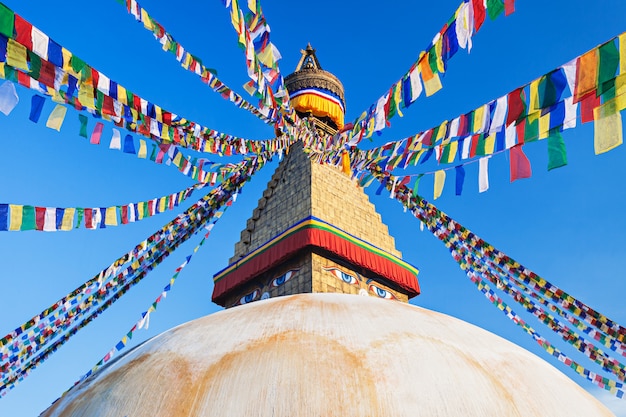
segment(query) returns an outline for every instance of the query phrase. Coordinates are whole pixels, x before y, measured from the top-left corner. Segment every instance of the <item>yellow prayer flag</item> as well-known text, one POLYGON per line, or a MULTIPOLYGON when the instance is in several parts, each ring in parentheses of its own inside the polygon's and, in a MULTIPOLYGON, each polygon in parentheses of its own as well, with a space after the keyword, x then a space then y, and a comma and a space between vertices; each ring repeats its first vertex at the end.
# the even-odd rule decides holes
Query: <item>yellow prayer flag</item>
POLYGON ((162 138, 164 142, 171 142, 171 138, 169 134, 169 129, 172 127, 169 127, 165 124, 163 124, 161 134, 161 138, 162 138))
POLYGON ((426 81, 424 81, 424 87, 426 95, 426 96, 430 96, 442 89, 442 84, 438 75, 439 74, 433 74, 433 76, 430 80, 426 81))
POLYGON ((442 39, 441 35, 433 47, 432 51, 434 51, 436 57, 437 69, 440 73, 444 73, 445 71, 445 66, 442 57, 442 39))
POLYGON ((494 152, 496 135, 497 134, 493 133, 491 134, 485 138, 485 155, 492 155, 494 152))
POLYGON ((546 114, 542 115, 539 116, 539 140, 544 139, 548 137, 549 136, 550 124, 550 114, 548 111, 546 114))
POLYGON ((434 177, 434 200, 438 199, 441 195, 443 190, 446 176, 445 170, 440 170, 435 172, 434 177))
POLYGON ((118 224, 117 217, 117 207, 108 207, 107 209, 106 207, 105 218, 105 225, 110 226, 117 226, 118 224))
POLYGON ((440 125, 438 131, 437 130, 437 135, 435 138, 434 143, 439 143, 444 138, 447 128, 448 121, 446 120, 444 120, 440 125))
POLYGON ((619 73, 625 75, 626 75, 626 33, 622 33, 619 37, 619 73))
POLYGON ((594 150, 596 155, 610 151, 623 143, 622 121, 620 112, 617 110, 615 98, 594 109, 594 118, 595 122, 594 131, 594 150))
POLYGON ((471 132, 475 134, 478 133, 482 133, 484 127, 485 121, 485 110, 486 106, 482 106, 474 110, 473 115, 473 132, 471 132))
POLYGON ((145 140, 141 139, 139 141, 139 145, 138 158, 145 159, 147 158, 147 145, 145 140))
POLYGON ((152 23, 152 21, 149 16, 145 9, 141 8, 141 20, 145 28, 151 31, 155 28, 154 27, 152 23))
POLYGON ((67 73, 72 75, 78 78, 78 74, 74 71, 71 65, 71 61, 72 53, 68 50, 63 47, 62 46, 63 67, 62 69, 67 73))
POLYGON ((6 78, 5 71, 5 65, 4 63, 0 63, 0 78, 4 79, 6 78))
POLYGON ((29 69, 27 61, 27 48, 12 39, 8 39, 6 61, 7 64, 15 68, 22 69, 28 71, 29 69))
POLYGON ((157 121, 162 123, 163 121, 162 112, 162 108, 159 106, 155 105, 154 108, 156 115, 156 119, 157 121))
POLYGON ((118 84, 117 87, 117 100, 122 104, 128 105, 127 95, 126 93, 126 89, 122 86, 118 84))
POLYGON ((458 141, 451 141, 449 145, 449 151, 447 163, 451 163, 454 162, 458 149, 458 141))
POLYGON ((63 123, 65 116, 67 112, 67 108, 61 104, 57 104, 50 115, 46 123, 46 127, 59 131, 63 123))
POLYGON ((22 221, 23 206, 19 205, 9 204, 10 212, 9 227, 9 231, 19 231, 21 227, 22 221))
POLYGON ((177 167, 180 168, 182 163, 182 153, 178 152, 174 158, 173 160, 173 164, 177 167))
POLYGON ((159 212, 165 212, 166 210, 166 197, 161 197, 159 200, 159 212))
POLYGON ((138 217, 137 215, 138 220, 140 220, 144 218, 145 202, 138 202, 137 205, 137 211, 138 217))
POLYGON ((528 114, 532 113, 540 109, 539 102, 538 88, 540 80, 541 79, 537 79, 530 83, 529 89, 530 91, 530 98, 529 103, 528 114))
POLYGON ((93 86, 88 82, 81 82, 79 86, 78 97, 79 102, 84 106, 91 109, 95 109, 94 97, 94 93, 93 86))
POLYGON ((75 212, 76 208, 66 208, 64 212, 61 224, 61 226, 60 230, 67 231, 72 230, 74 222, 75 212))

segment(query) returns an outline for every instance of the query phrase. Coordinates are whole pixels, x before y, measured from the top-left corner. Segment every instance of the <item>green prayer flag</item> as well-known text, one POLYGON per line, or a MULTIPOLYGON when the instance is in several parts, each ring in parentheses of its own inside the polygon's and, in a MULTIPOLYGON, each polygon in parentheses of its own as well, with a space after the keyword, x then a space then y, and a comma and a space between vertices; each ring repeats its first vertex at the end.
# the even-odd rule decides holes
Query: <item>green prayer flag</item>
POLYGON ((87 130, 88 119, 86 115, 80 114, 77 116, 79 117, 80 125, 80 130, 79 135, 82 137, 86 138, 88 137, 87 130))
POLYGON ((412 193, 412 198, 415 198, 418 194, 418 190, 420 181, 423 175, 424 174, 419 174, 417 177, 415 182, 414 185, 412 193))
POLYGON ((102 111, 103 107, 104 99, 104 95, 101 91, 97 90, 96 91, 96 103, 95 105, 97 110, 102 111))
POLYGON ((620 61, 619 52, 615 43, 615 38, 599 47, 599 57, 598 82, 601 83, 605 82, 615 77, 620 61))
POLYGON ((28 51, 28 58, 30 62, 30 71, 29 75, 36 80, 40 79, 40 74, 42 65, 41 58, 33 52, 32 51, 28 51))
POLYGON ((614 81, 620 62, 619 52, 615 43, 615 39, 614 39, 602 45, 598 49, 599 53, 598 74, 598 96, 611 89, 614 85, 614 81))
POLYGON ((437 62, 437 57, 436 52, 434 47, 432 48, 431 48, 428 54, 428 62, 433 74, 435 74, 439 73, 437 62))
POLYGON ((84 217, 84 209, 82 208, 76 208, 77 218, 76 228, 78 228, 80 227, 84 217))
POLYGON ((86 64, 84 61, 79 58, 75 56, 72 56, 70 60, 70 64, 73 70, 77 73, 81 73, 86 64))
POLYGON ((539 137, 539 118, 537 113, 534 118, 529 116, 526 119, 524 137, 524 143, 527 143, 537 141, 539 137))
POLYGON ((478 137, 478 139, 475 154, 477 156, 485 156, 486 154, 486 136, 483 134, 478 137))
POLYGON ((150 160, 154 162, 155 160, 156 162, 157 150, 157 146, 153 144, 152 147, 151 155, 150 156, 150 160))
POLYGON ((17 77, 17 72, 13 67, 6 65, 5 65, 4 69, 5 75, 5 79, 9 81, 16 82, 18 82, 17 77))
POLYGON ((14 26, 14 12, 3 4, 0 2, 0 33, 9 38, 13 38, 14 26))
POLYGON ((550 132, 550 136, 548 138, 548 170, 550 170, 561 167, 567 165, 567 157, 565 144, 561 135, 557 128, 550 132))
POLYGON ((488 14, 491 20, 495 20, 504 10, 504 4, 502 0, 487 0, 486 2, 488 14))
POLYGON ((29 230, 36 230, 36 222, 35 207, 28 205, 24 205, 22 213, 22 223, 20 227, 20 231, 29 230))

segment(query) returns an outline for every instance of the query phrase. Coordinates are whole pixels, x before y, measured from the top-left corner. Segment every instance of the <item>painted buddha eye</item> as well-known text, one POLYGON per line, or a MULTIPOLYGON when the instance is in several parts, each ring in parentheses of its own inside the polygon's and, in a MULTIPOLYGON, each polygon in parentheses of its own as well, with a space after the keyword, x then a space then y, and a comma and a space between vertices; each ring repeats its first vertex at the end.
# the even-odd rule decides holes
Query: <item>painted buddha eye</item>
POLYGON ((277 287, 282 285, 286 282, 290 280, 292 277, 299 269, 294 269, 296 270, 290 270, 284 274, 276 278, 271 281, 271 286, 273 287, 277 287))
POLYGON ((369 287, 369 291, 379 297, 384 299, 388 299, 397 300, 397 298, 389 291, 383 289, 375 285, 371 284, 369 287))
POLYGON ((324 267, 323 269, 331 273, 337 278, 351 285, 353 285, 358 286, 359 284, 357 278, 340 270, 336 268, 330 267, 324 267))
POLYGON ((240 299, 240 303, 241 305, 249 303, 256 300, 256 299, 259 295, 260 291, 257 289, 244 296, 240 299))

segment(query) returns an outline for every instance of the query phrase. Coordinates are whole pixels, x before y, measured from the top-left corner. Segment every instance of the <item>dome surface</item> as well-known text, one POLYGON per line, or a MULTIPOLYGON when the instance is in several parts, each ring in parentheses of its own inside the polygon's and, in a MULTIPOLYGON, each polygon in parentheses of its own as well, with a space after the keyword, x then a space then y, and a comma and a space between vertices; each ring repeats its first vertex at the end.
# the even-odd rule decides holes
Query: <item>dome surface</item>
POLYGON ((446 315, 403 303, 362 296, 324 293, 295 295, 265 300, 229 309, 186 323, 155 337, 125 354, 81 383, 44 412, 45 416, 219 416, 394 416, 482 416, 613 416, 611 412, 593 397, 552 366, 533 354, 485 330, 446 315))

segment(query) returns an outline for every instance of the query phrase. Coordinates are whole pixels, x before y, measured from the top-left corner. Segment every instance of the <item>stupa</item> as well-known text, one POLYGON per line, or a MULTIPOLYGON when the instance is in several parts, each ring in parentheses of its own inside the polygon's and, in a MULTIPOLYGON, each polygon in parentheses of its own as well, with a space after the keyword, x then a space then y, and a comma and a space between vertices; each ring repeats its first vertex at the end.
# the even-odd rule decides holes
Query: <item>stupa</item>
MULTIPOLYGON (((452 317, 408 304, 409 299, 419 294, 416 268, 404 262, 379 214, 361 188, 337 168, 312 162, 296 143, 278 167, 246 225, 228 266, 214 276, 213 301, 227 308, 223 311, 180 325, 136 347, 91 375, 44 412, 44 416, 354 416, 552 416, 609 416, 614 415, 588 393, 541 358, 493 334, 452 317)), ((321 69, 314 50, 308 46, 296 70, 286 81, 296 111, 329 133, 343 125, 343 88, 337 78, 321 69)))

